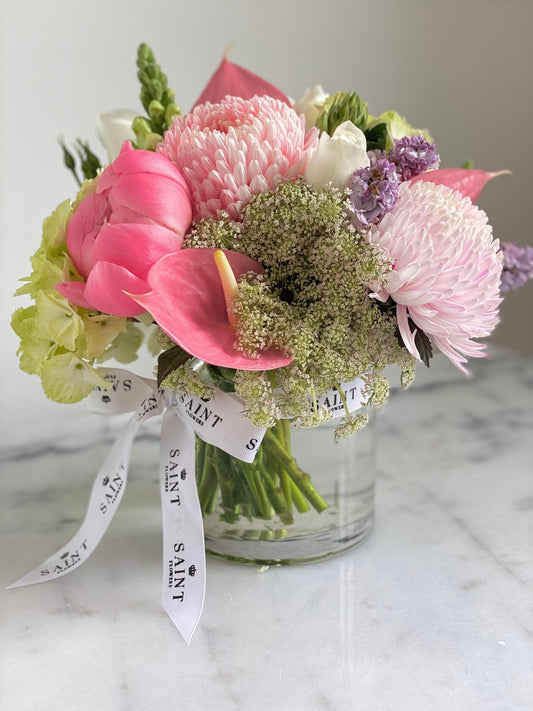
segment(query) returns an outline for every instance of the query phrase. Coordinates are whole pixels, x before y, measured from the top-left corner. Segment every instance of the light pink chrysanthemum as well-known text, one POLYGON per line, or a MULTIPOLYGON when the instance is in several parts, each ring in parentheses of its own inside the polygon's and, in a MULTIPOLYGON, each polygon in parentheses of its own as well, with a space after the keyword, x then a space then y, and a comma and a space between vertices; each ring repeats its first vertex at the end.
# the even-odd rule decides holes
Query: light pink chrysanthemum
POLYGON ((176 119, 157 149, 172 161, 183 173, 191 191, 195 219, 217 216, 218 210, 227 210, 233 219, 238 219, 242 207, 250 201, 252 195, 274 189, 279 180, 292 180, 303 174, 309 161, 317 147, 318 131, 312 128, 306 135, 304 121, 285 103, 267 96, 253 98, 249 100, 228 96, 218 104, 206 103, 198 106, 188 115, 176 119))
POLYGON ((468 357, 482 357, 485 346, 470 339, 489 335, 498 321, 498 307, 501 302, 500 281, 502 258, 498 240, 493 240, 492 231, 484 212, 472 204, 471 200, 444 186, 425 182, 412 184, 404 183, 400 186, 399 197, 394 207, 377 226, 373 226, 368 234, 370 242, 380 246, 391 260, 393 267, 383 288, 377 290, 377 297, 384 301, 390 296, 396 301, 398 325, 403 340, 410 353, 419 358, 415 342, 416 330, 411 332, 408 319, 425 332, 435 346, 445 354, 460 370, 467 372, 462 365, 468 357))

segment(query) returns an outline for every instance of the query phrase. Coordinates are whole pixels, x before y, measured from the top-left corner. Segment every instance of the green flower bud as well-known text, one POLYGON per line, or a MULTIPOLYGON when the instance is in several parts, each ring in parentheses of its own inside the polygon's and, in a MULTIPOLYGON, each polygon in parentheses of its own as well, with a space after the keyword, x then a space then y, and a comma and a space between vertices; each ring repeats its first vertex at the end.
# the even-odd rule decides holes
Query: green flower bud
POLYGON ((155 60, 153 53, 149 46, 145 43, 141 43, 138 49, 138 63, 143 62, 154 62, 155 60))
POLYGON ((158 145, 162 140, 163 137, 157 133, 150 133, 145 139, 143 147, 144 150, 155 151, 158 145))
POLYGON ((318 117, 316 127, 332 136, 338 126, 347 121, 351 121, 355 126, 364 131, 366 127, 368 119, 367 104, 361 100, 357 93, 353 92, 337 92, 327 98, 324 104, 322 112, 318 117))
POLYGON ((150 103, 148 109, 148 113, 151 118, 157 122, 159 122, 162 117, 164 117, 165 111, 165 107, 157 100, 153 99, 150 103))
POLYGON ((150 78, 146 70, 142 69, 137 72, 137 76, 140 82, 143 87, 147 87, 150 83, 150 78))
POLYGON ((175 102, 175 93, 171 88, 167 88, 164 92, 163 98, 163 102, 165 105, 169 105, 175 102))
POLYGON ((181 115, 181 112, 179 108, 175 103, 170 103, 167 107, 165 111, 165 121, 167 126, 170 127, 174 121, 177 116, 181 115))
POLYGON ((142 146, 146 137, 151 133, 151 128, 148 122, 145 118, 141 117, 136 117, 132 124, 132 129, 136 137, 138 145, 142 146))

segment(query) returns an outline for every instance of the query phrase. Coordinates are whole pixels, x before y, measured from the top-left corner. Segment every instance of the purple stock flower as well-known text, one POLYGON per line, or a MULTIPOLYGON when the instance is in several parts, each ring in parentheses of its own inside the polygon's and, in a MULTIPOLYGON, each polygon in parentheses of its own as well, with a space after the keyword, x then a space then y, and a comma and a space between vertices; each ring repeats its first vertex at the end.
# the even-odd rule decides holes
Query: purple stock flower
POLYGON ((350 200, 360 226, 366 226, 377 223, 393 206, 398 196, 399 181, 395 165, 385 158, 371 156, 371 164, 354 172, 350 182, 351 193, 350 200))
POLYGON ((435 144, 427 141, 421 133, 413 136, 407 136, 395 141, 395 144, 389 154, 388 159, 395 164, 401 180, 405 181, 426 171, 438 168, 440 161, 440 156, 436 153, 435 144))
POLYGON ((526 283, 529 279, 533 279, 533 246, 522 246, 508 242, 502 242, 500 246, 504 256, 502 273, 501 278, 501 291, 505 292, 516 289, 526 283))

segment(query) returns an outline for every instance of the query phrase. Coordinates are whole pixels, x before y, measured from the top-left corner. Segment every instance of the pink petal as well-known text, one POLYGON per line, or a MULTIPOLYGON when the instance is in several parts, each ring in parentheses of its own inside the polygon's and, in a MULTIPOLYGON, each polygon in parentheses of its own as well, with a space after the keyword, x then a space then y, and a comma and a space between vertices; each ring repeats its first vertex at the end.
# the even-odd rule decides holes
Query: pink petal
POLYGON ((104 195, 89 194, 80 204, 69 221, 66 234, 66 241, 68 252, 81 276, 87 277, 94 263, 94 242, 101 227, 109 217, 110 211, 107 199, 104 195))
POLYGON ((405 346, 410 353, 416 358, 420 360, 420 355, 415 343, 415 336, 417 331, 411 332, 408 320, 407 307, 397 303, 397 319, 399 331, 405 346))
POLYGON ((118 212, 122 207, 131 212, 132 221, 139 223, 143 219, 135 219, 137 215, 152 219, 154 223, 161 224, 183 236, 189 227, 192 219, 192 210, 187 191, 174 181, 162 176, 157 176, 145 173, 138 174, 124 174, 119 177, 109 195, 109 199, 113 212, 111 219, 112 223, 120 222, 124 216, 118 212))
POLYGON ((188 188, 181 172, 171 161, 162 154, 149 151, 133 149, 130 143, 126 141, 119 155, 102 173, 98 181, 97 193, 101 193, 112 187, 120 175, 134 173, 148 173, 165 177, 176 182, 188 193, 188 188))
POLYGON ((224 57, 222 61, 193 107, 209 102, 213 104, 219 103, 228 95, 249 99, 255 96, 262 96, 266 95, 282 101, 290 106, 290 101, 281 91, 268 82, 246 69, 229 61, 224 57))
MULTIPOLYGON (((250 358, 234 350, 235 334, 228 320, 222 286, 214 258, 215 249, 186 249, 166 256, 154 265, 148 274, 148 284, 153 290, 144 294, 132 294, 132 298, 149 311, 163 331, 175 342, 192 355, 214 365, 249 370, 268 370, 288 365, 292 360, 276 350, 263 351, 258 358, 250 358)), ((223 249, 237 278, 249 271, 262 273, 262 267, 248 256, 223 249)))
POLYGON ((146 279, 151 266, 165 255, 180 249, 183 243, 183 237, 160 225, 123 223, 107 225, 102 228, 95 242, 94 253, 95 260, 113 263, 123 267, 142 279, 146 279))
POLYGON ((133 274, 123 267, 109 262, 98 261, 88 277, 84 294, 88 302, 92 304, 92 308, 108 314, 127 317, 139 315, 145 310, 125 293, 143 291, 147 290, 147 282, 133 274))
POLYGON ((486 183, 492 179, 503 174, 507 174, 510 172, 506 170, 495 172, 487 172, 478 169, 474 170, 449 168, 451 169, 440 169, 426 172, 416 176, 409 181, 411 184, 422 181, 427 181, 437 184, 444 185, 455 191, 459 191, 463 195, 470 198, 473 203, 479 198, 486 183))
POLYGON ((69 281, 56 284, 55 287, 58 292, 74 304, 90 310, 94 309, 93 305, 85 298, 85 292, 86 286, 85 282, 75 281, 69 281))

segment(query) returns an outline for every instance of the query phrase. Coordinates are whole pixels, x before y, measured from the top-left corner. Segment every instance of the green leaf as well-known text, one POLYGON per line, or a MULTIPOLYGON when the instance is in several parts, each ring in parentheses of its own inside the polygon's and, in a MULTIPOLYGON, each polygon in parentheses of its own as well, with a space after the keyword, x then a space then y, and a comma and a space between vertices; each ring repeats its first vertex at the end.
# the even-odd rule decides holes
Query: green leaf
POLYGON ((461 167, 463 168, 461 169, 466 169, 470 170, 474 169, 474 164, 472 160, 471 159, 467 159, 469 160, 465 161, 461 167))
POLYGON ((177 345, 160 354, 158 358, 157 375, 157 385, 160 386, 164 379, 180 366, 184 364, 192 356, 179 346, 177 345))
POLYGON ((234 369, 217 366, 208 365, 208 372, 216 387, 225 392, 235 392, 235 385, 234 383, 236 371, 234 369))
POLYGON ((93 179, 97 176, 101 167, 101 163, 95 154, 91 151, 87 142, 83 142, 79 139, 77 139, 77 144, 76 149, 80 158, 82 171, 83 175, 86 180, 93 179))
MULTIPOLYGON (((415 337, 415 345, 420 355, 422 362, 429 368, 430 364, 430 360, 433 356, 433 352, 430 340, 429 339, 425 332, 418 328, 415 337)), ((410 327, 413 331, 412 323, 410 320, 410 327)))
POLYGON ((69 151, 66 145, 62 139, 59 142, 63 150, 63 157, 64 163, 67 168, 72 174, 75 180, 80 187, 81 185, 81 181, 78 175, 76 167, 76 161, 73 154, 69 151))
POLYGON ((367 142, 367 151, 374 150, 386 150, 387 144, 387 133, 388 131, 386 123, 380 122, 364 131, 367 142))

